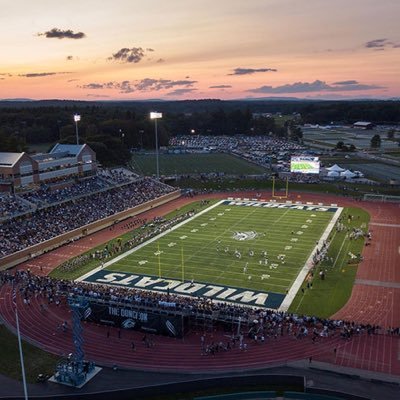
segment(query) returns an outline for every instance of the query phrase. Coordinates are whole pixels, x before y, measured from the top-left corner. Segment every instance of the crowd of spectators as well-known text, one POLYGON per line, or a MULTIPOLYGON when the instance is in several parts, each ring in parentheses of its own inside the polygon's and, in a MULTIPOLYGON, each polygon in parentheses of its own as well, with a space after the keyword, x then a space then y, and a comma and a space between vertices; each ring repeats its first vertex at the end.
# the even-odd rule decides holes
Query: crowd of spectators
POLYGON ((293 173, 285 173, 283 174, 279 174, 279 176, 283 179, 284 179, 288 178, 289 182, 296 183, 302 183, 313 184, 320 183, 320 179, 319 174, 313 174, 293 173))
POLYGON ((53 189, 51 185, 43 184, 39 190, 32 191, 20 194, 19 196, 28 201, 35 204, 40 208, 56 203, 68 200, 79 196, 83 196, 97 192, 112 187, 106 181, 97 176, 94 176, 78 181, 71 182, 64 187, 59 189, 53 189))
POLYGON ((98 173, 101 177, 114 184, 122 184, 130 182, 138 178, 138 175, 124 168, 115 168, 111 169, 101 169, 98 173))
POLYGON ((24 202, 16 196, 7 194, 2 194, 0 197, 0 219, 9 218, 15 215, 20 214, 27 212, 31 210, 29 203, 24 202))
POLYGON ((87 196, 99 192, 108 190, 114 187, 128 184, 138 180, 139 176, 124 168, 116 168, 112 169, 99 169, 97 175, 86 177, 61 177, 41 184, 39 188, 32 188, 28 191, 18 193, 11 195, 5 194, 0 196, 0 219, 10 218, 16 215, 31 212, 37 208, 44 208, 79 197, 87 196))
POLYGON ((172 187, 148 178, 144 178, 135 182, 108 190, 65 202, 61 206, 57 205, 37 210, 35 212, 14 218, 8 219, 0 225, 0 257, 13 253, 93 222, 110 216, 166 194, 173 191, 172 187))
POLYGON ((24 304, 30 304, 33 297, 41 297, 41 302, 60 304, 71 296, 82 296, 94 301, 100 301, 108 303, 117 303, 126 306, 151 308, 155 313, 166 309, 170 312, 184 313, 189 316, 196 316, 203 315, 213 319, 215 323, 219 321, 232 323, 240 321, 241 326, 248 338, 256 341, 288 335, 296 339, 302 339, 309 336, 313 341, 339 334, 344 340, 348 340, 357 335, 365 334, 369 335, 385 333, 391 335, 400 335, 400 328, 390 327, 386 330, 374 325, 300 315, 266 309, 259 309, 251 307, 213 301, 207 298, 179 296, 167 293, 160 293, 130 288, 70 281, 57 280, 49 277, 36 276, 29 271, 18 271, 13 274, 6 271, 0 273, 0 284, 11 284, 18 289, 24 304))

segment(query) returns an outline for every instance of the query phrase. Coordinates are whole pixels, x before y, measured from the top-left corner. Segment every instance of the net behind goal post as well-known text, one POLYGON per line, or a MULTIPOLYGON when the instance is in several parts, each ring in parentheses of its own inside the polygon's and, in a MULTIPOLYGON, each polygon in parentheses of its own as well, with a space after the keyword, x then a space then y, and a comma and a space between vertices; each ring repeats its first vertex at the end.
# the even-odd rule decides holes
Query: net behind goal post
POLYGON ((365 194, 363 198, 364 200, 368 201, 387 202, 395 202, 400 203, 400 196, 388 195, 369 194, 365 194))

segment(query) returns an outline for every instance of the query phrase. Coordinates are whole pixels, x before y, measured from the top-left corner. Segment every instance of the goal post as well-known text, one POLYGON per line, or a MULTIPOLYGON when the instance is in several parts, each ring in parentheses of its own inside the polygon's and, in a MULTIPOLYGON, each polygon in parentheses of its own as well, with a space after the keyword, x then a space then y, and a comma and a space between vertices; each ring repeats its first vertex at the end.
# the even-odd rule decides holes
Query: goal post
POLYGON ((286 176, 285 187, 285 193, 284 195, 278 194, 276 194, 275 181, 275 176, 273 176, 272 179, 272 198, 285 199, 289 198, 288 197, 289 184, 289 180, 288 176, 286 176))

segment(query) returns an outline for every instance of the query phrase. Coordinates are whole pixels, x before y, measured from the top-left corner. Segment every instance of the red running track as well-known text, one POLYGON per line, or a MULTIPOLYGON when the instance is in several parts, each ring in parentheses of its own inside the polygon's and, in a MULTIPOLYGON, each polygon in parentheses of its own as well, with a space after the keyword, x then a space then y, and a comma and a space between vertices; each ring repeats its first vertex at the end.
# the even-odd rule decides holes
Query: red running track
MULTIPOLYGON (((311 339, 296 340, 285 336, 260 345, 249 341, 247 352, 236 349, 210 356, 201 356, 200 351, 200 333, 191 333, 184 341, 156 336, 156 348, 147 348, 141 343, 141 333, 124 331, 120 340, 115 329, 107 339, 107 327, 87 324, 85 328, 85 347, 86 357, 106 366, 115 364, 136 369, 175 371, 221 371, 257 368, 310 357, 314 359, 344 366, 400 375, 399 349, 400 338, 386 335, 363 336, 357 337, 348 342, 337 337, 321 339, 319 343, 313 344, 311 339), (136 351, 131 350, 131 341, 136 343, 136 351), (333 350, 336 346, 337 352, 335 357, 333 350)), ((371 214, 372 245, 364 248, 364 260, 358 268, 357 280, 348 303, 333 317, 386 326, 400 326, 400 271, 396 266, 399 260, 400 225, 400 208, 398 204, 359 202, 348 198, 300 193, 291 194, 291 200, 309 201, 346 206, 362 207, 371 214)), ((19 305, 21 330, 24 337, 52 353, 66 354, 72 351, 72 340, 70 334, 57 331, 56 326, 65 320, 71 320, 67 306, 52 306, 44 313, 40 311, 39 298, 29 306, 19 305)), ((33 273, 47 274, 64 260, 82 253, 127 231, 125 220, 111 229, 107 229, 60 248, 21 265, 17 268, 30 268, 33 273)), ((198 196, 194 198, 181 198, 139 216, 148 219, 165 214, 190 202, 208 198, 224 198, 230 195, 225 193, 198 196)), ((11 308, 10 289, 6 286, 0 290, 0 313, 8 325, 15 326, 15 318, 11 308)), ((208 343, 224 339, 222 331, 207 335, 208 343)), ((255 197, 255 193, 231 193, 232 197, 255 197)), ((263 194, 266 200, 270 198, 270 194, 263 194)))
MULTIPOLYGON (((357 367, 369 370, 400 375, 400 365, 394 364, 389 352, 382 352, 378 349, 385 345, 389 351, 400 343, 398 338, 381 335, 356 337, 349 342, 339 337, 321 338, 314 344, 310 337, 299 340, 287 335, 274 339, 269 339, 263 344, 244 339, 248 346, 246 351, 236 348, 213 355, 201 355, 200 333, 192 332, 184 340, 154 336, 155 346, 148 349, 142 342, 143 333, 123 330, 120 339, 116 328, 110 328, 110 337, 107 337, 107 327, 87 323, 84 329, 84 346, 86 358, 93 360, 98 364, 110 366, 116 364, 121 367, 147 370, 189 372, 213 372, 262 368, 268 365, 276 365, 307 358, 312 356, 314 360, 329 362, 344 366, 357 367), (135 344, 135 352, 131 346, 132 340, 135 344), (332 350, 337 347, 336 357, 332 350)), ((71 331, 63 332, 56 328, 65 320, 70 320, 70 311, 66 305, 46 305, 47 311, 42 311, 40 306, 45 300, 40 297, 32 299, 31 305, 25 305, 18 299, 19 318, 22 334, 35 344, 52 353, 65 355, 73 351, 71 331)), ((11 289, 10 285, 4 285, 0 291, 0 311, 7 325, 15 325, 15 315, 12 308, 11 289)), ((229 338, 221 331, 206 334, 206 343, 225 341, 229 338)))

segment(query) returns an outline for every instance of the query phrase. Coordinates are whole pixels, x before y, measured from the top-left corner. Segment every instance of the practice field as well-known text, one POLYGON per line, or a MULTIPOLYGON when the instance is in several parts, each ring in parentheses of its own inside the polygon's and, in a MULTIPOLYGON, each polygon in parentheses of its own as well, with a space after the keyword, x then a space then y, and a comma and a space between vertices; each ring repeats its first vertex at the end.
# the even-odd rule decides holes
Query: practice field
MULTIPOLYGON (((265 168, 251 163, 234 156, 228 154, 214 153, 209 154, 160 154, 159 159, 160 174, 164 175, 213 173, 233 175, 241 175, 266 174, 265 168)), ((146 175, 152 175, 156 173, 156 159, 155 154, 133 154, 131 164, 138 173, 146 175)))
POLYGON ((308 205, 245 201, 224 200, 212 206, 157 237, 107 263, 104 269, 96 270, 80 278, 85 281, 110 284, 194 296, 203 296, 221 300, 275 308, 279 307, 312 253, 323 235, 328 236, 328 225, 340 211, 337 207, 324 207, 308 205))

